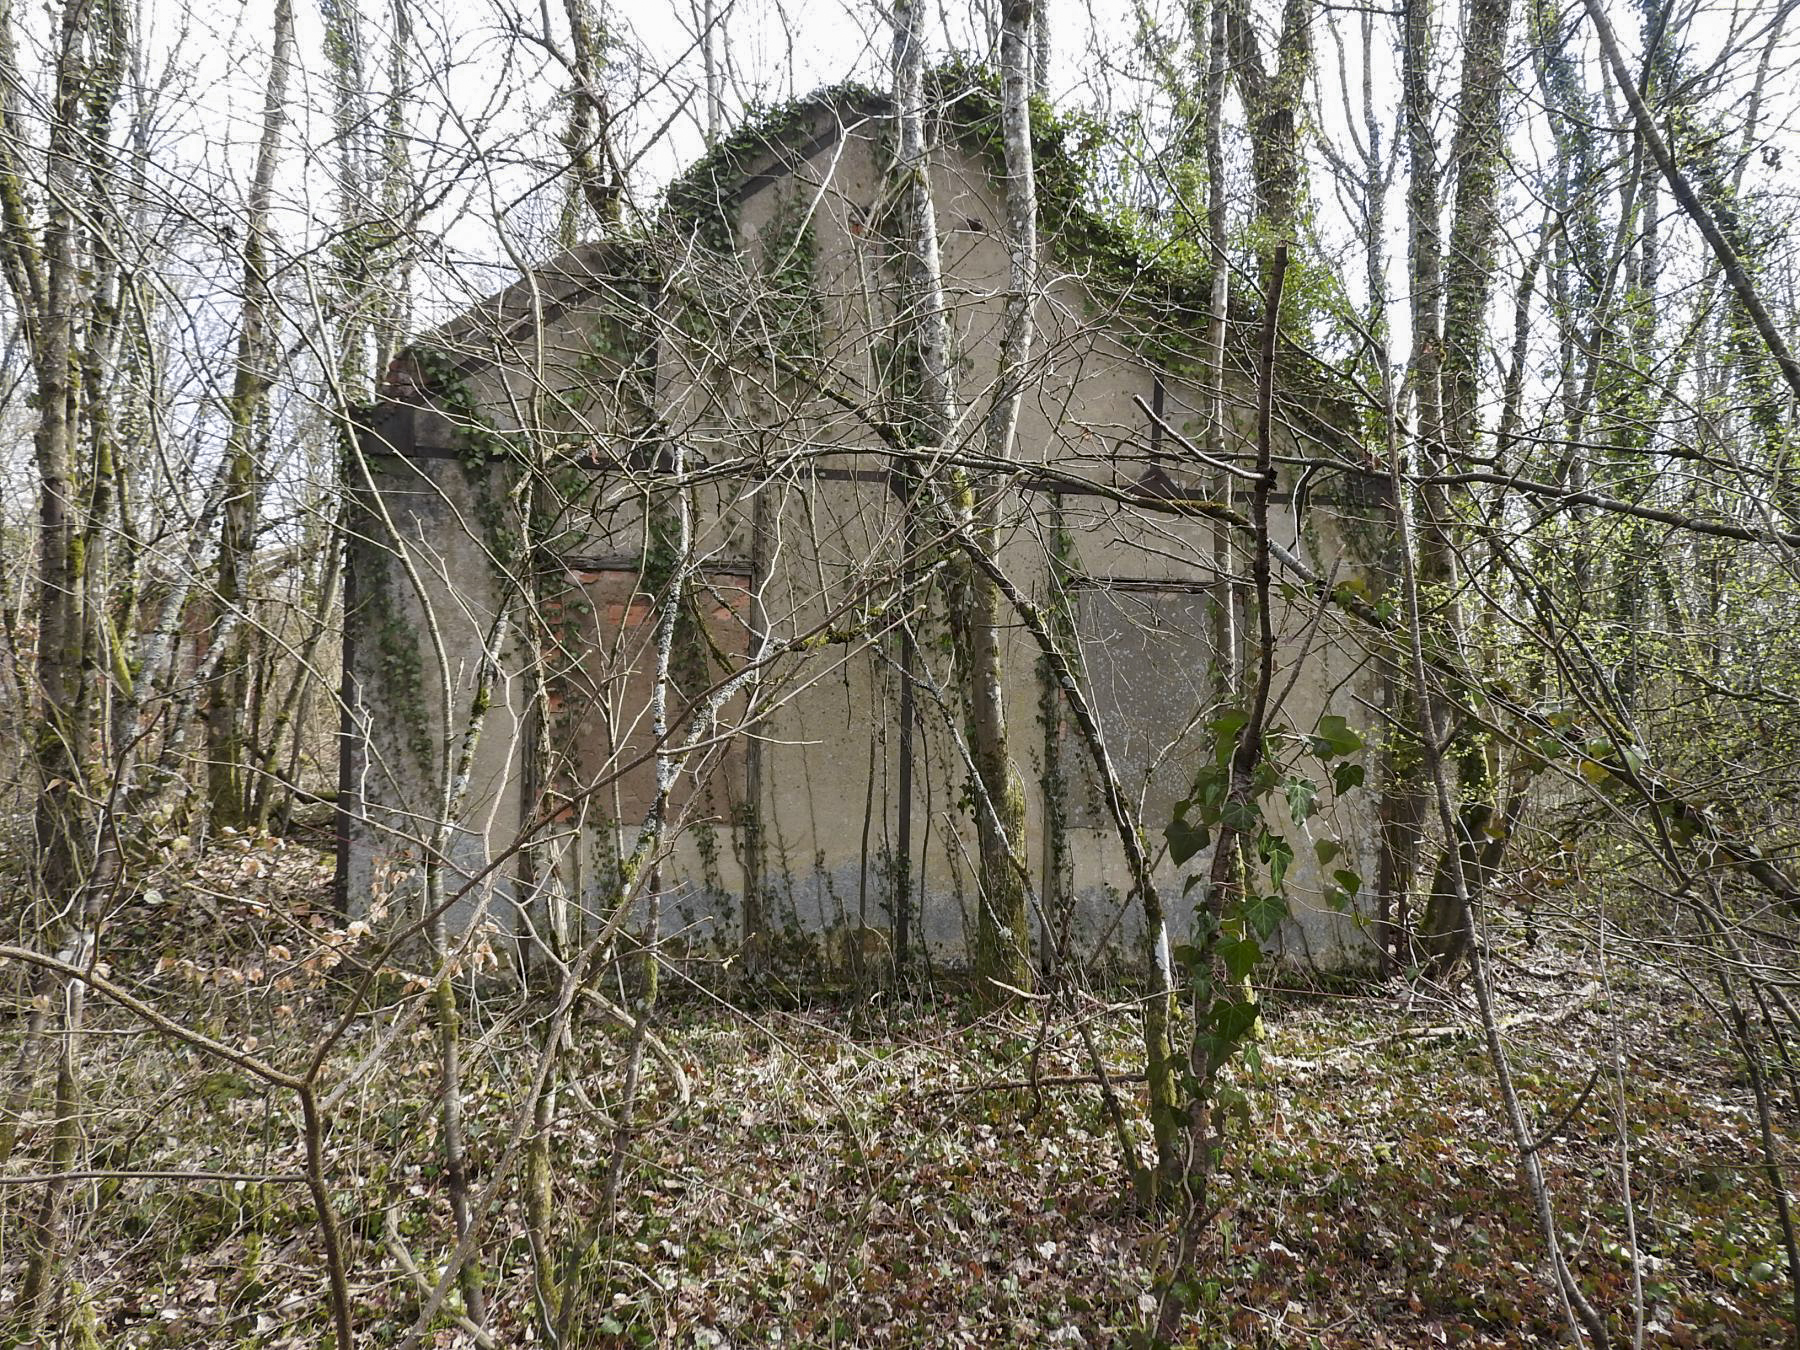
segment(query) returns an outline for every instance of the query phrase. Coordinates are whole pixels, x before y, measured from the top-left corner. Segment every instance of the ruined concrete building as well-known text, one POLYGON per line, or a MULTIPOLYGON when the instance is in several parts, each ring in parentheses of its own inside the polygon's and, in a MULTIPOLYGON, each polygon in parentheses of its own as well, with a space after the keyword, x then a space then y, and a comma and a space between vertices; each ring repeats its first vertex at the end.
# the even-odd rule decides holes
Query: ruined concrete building
MULTIPOLYGON (((607 925, 657 781, 657 747, 695 742, 676 767, 670 845, 653 878, 664 933, 695 951, 730 956, 750 934, 776 952, 842 929, 879 928, 916 959, 964 961, 975 913, 974 831, 937 536, 920 485, 944 474, 941 446, 909 451, 892 435, 904 353, 893 339, 900 286, 889 179, 892 110, 873 92, 838 88, 801 101, 736 134, 674 185, 658 231, 567 251, 409 350, 365 420, 353 468, 357 520, 347 624, 339 881, 354 912, 415 913, 428 859, 456 922, 483 915, 505 934, 567 946, 607 925), (660 634, 668 637, 666 699, 654 700, 660 634)), ((1080 202, 1078 128, 1046 122, 1039 135, 1043 249, 1036 353, 1012 466, 988 466, 981 482, 1003 493, 1000 563, 1053 622, 1083 674, 1111 755, 1155 848, 1224 698, 1224 595, 1245 573, 1245 539, 1216 509, 1226 484, 1193 454, 1212 416, 1203 349, 1208 291, 1177 259, 1155 259, 1080 202)), ((1358 469, 1349 407, 1296 356, 1278 367, 1276 539, 1323 581, 1285 590, 1277 613, 1279 721, 1305 734, 1330 714, 1367 727, 1376 666, 1321 596, 1321 587, 1369 587, 1383 513, 1378 479, 1358 469)), ((1080 961, 1129 948, 1141 923, 1121 848, 1084 749, 1024 627, 1008 623, 1003 661, 1013 757, 1028 799, 1027 857, 1039 930, 1080 961)), ((969 451, 992 393, 1007 271, 993 95, 976 78, 945 94, 932 175, 969 451)), ((1282 943, 1286 957, 1340 964, 1371 952, 1370 924, 1298 846, 1282 943)), ((1256 424, 1249 298, 1230 326, 1221 428, 1227 456, 1247 456, 1256 424)), ((1295 839, 1329 829, 1361 876, 1374 876, 1378 817, 1370 795, 1326 793, 1295 839)), ((1191 911, 1178 867, 1159 863, 1177 930, 1191 911)))

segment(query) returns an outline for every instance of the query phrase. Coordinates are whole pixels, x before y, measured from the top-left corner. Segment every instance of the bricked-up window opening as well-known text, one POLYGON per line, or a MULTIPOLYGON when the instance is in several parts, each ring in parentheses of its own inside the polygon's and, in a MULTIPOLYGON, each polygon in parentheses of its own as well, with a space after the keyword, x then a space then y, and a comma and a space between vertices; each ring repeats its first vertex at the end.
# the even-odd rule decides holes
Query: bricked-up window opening
MULTIPOLYGON (((1140 804, 1145 821, 1163 821, 1189 787, 1206 715, 1218 693, 1217 651, 1214 636, 1218 588, 1214 585, 1162 583, 1147 580, 1094 578, 1083 583, 1074 595, 1075 629, 1095 711, 1123 788, 1140 804)), ((1082 746, 1071 738, 1062 751, 1072 775, 1066 819, 1071 827, 1103 830, 1111 828, 1082 746)))
MULTIPOLYGON (((551 733, 558 760, 568 766, 570 779, 561 789, 585 790, 599 780, 610 779, 586 804, 583 814, 590 823, 609 819, 631 832, 645 819, 656 790, 651 700, 655 678, 659 601, 637 567, 570 567, 568 598, 563 602, 561 668, 550 703, 556 724, 551 733)), ((695 577, 677 626, 667 702, 671 743, 685 738, 688 709, 711 687, 740 667, 750 652, 749 571, 716 569, 695 577)), ((738 820, 745 792, 744 737, 729 733, 742 717, 745 700, 741 694, 719 710, 717 742, 687 761, 670 801, 673 814, 731 824, 738 820)))

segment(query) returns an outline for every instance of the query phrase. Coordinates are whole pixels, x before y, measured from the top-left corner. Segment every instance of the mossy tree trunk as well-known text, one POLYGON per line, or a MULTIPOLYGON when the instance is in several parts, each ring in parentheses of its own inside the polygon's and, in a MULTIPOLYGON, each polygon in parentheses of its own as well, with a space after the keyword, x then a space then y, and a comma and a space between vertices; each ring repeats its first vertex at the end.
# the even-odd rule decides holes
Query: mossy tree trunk
POLYGON ((1273 69, 1267 66, 1247 0, 1218 0, 1224 5, 1231 72, 1244 106, 1251 147, 1251 164, 1257 211, 1255 237, 1261 270, 1268 271, 1278 246, 1295 244, 1307 196, 1306 160, 1301 148, 1306 92, 1313 66, 1312 0, 1284 0, 1281 26, 1275 41, 1273 69))
MULTIPOLYGON (((1003 686, 1001 596, 995 583, 965 563, 960 581, 966 607, 957 617, 962 633, 970 749, 988 809, 979 814, 982 902, 976 957, 977 973, 1023 988, 1031 979, 1027 873, 1025 863, 1026 801, 1022 779, 1011 760, 1003 686)), ((1008 282, 996 386, 985 424, 988 457, 999 462, 1012 457, 1024 385, 1033 347, 1037 249, 1037 209, 1030 118, 1033 0, 1004 0, 1001 18, 1002 127, 1008 282)), ((976 536, 979 546, 993 557, 998 547, 999 495, 995 484, 977 485, 976 536)))
MULTIPOLYGON (((1456 183, 1453 218, 1443 272, 1444 316, 1441 351, 1442 436, 1435 449, 1427 442, 1428 464, 1453 473, 1469 465, 1480 436, 1479 363, 1486 339, 1486 316, 1499 220, 1496 184, 1501 150, 1501 97, 1511 0, 1475 0, 1468 11, 1456 129, 1451 147, 1456 183)), ((1492 732, 1482 722, 1479 709, 1471 709, 1459 733, 1455 760, 1458 808, 1456 837, 1446 840, 1421 927, 1421 940, 1434 972, 1444 974, 1466 955, 1470 918, 1467 908, 1492 868, 1481 865, 1496 831, 1504 842, 1492 732), (1463 889, 1449 885, 1453 872, 1463 877, 1463 889)), ((1442 651, 1476 647, 1470 629, 1476 626, 1457 599, 1457 561, 1473 543, 1456 528, 1462 505, 1448 489, 1425 490, 1419 574, 1432 615, 1425 636, 1442 651)), ((1457 711, 1445 707, 1429 724, 1449 727, 1457 711)))
MULTIPOLYGON (((565 248, 579 242, 583 207, 595 228, 607 233, 619 224, 621 185, 616 173, 611 135, 612 115, 601 83, 602 55, 605 39, 605 28, 588 0, 564 0, 570 35, 572 87, 569 104, 569 119, 564 131, 564 146, 571 168, 570 189, 559 225, 559 239, 565 248)), ((703 37, 709 57, 715 40, 710 23, 703 37)), ((709 105, 712 91, 709 77, 709 105)))
POLYGON ((38 415, 32 442, 38 479, 36 713, 28 747, 40 786, 35 813, 34 871, 41 895, 60 907, 77 885, 91 824, 89 800, 93 692, 88 678, 84 493, 77 458, 86 412, 98 391, 84 387, 81 339, 92 296, 83 241, 85 225, 99 213, 82 211, 91 185, 83 182, 83 149, 90 124, 111 110, 103 77, 89 62, 96 29, 104 52, 116 24, 95 22, 98 3, 81 0, 64 6, 60 19, 53 100, 44 162, 46 211, 41 233, 32 217, 17 91, 32 87, 20 71, 10 5, 0 12, 0 246, 5 272, 31 358, 38 415))
MULTIPOLYGON (((1411 344, 1405 387, 1414 413, 1415 457, 1423 467, 1437 462, 1442 437, 1441 358, 1442 256, 1440 174, 1436 148, 1434 74, 1435 20, 1431 0, 1405 0, 1402 21, 1402 115, 1408 164, 1407 219, 1411 344)), ((1393 654, 1394 673, 1388 684, 1395 721, 1382 749, 1378 770, 1381 788, 1377 886, 1397 943, 1406 943, 1423 850, 1423 827, 1428 794, 1418 742, 1421 714, 1418 691, 1407 670, 1407 654, 1397 646, 1393 654)), ((1444 549, 1421 547, 1420 578, 1423 587, 1441 584, 1449 561, 1444 549)), ((1435 498, 1421 500, 1425 520, 1421 533, 1429 537, 1441 510, 1435 498)), ((1395 960, 1404 965, 1407 954, 1396 949, 1395 960)))
MULTIPOLYGON (((33 443, 38 495, 35 705, 26 747, 38 786, 31 862, 37 936, 46 946, 73 948, 76 962, 89 958, 100 903, 119 864, 117 840, 100 807, 98 686, 114 669, 102 554, 117 505, 118 450, 107 408, 117 316, 117 265, 105 233, 113 227, 111 127, 128 41, 126 12, 113 0, 69 0, 55 19, 53 89, 42 158, 27 142, 19 92, 35 86, 20 71, 11 5, 0 5, 0 258, 30 361, 36 412, 33 443), (40 166, 44 215, 41 227, 33 217, 27 165, 40 166)), ((38 1036, 56 1036, 57 1054, 47 1180, 25 1239, 20 1304, 27 1342, 56 1327, 63 1294, 60 1273, 70 1171, 78 1164, 82 1145, 81 986, 50 975, 33 986, 34 1008, 7 1107, 22 1110, 35 1089, 38 1036)), ((0 1144, 9 1153, 19 1136, 9 1125, 0 1144)))

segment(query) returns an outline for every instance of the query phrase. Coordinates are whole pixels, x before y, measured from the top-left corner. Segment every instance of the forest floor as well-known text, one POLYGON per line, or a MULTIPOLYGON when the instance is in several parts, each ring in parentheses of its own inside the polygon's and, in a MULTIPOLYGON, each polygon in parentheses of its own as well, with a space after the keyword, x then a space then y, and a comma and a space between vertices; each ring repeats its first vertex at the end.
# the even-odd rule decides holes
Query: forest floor
MULTIPOLYGON (((724 1001, 675 973, 667 977, 657 1030, 692 1086, 684 1104, 666 1067, 646 1057, 643 1129, 629 1140, 616 1210, 603 1212, 625 1038, 595 1022, 580 1033, 554 1177, 562 1243, 595 1239, 569 1284, 584 1316, 572 1345, 1122 1345, 1145 1323, 1171 1226, 1134 1206, 1074 1019, 1085 1018, 1121 1079, 1138 1066, 1135 1011, 1126 991, 977 1015, 954 992, 902 1001, 882 992, 724 1001)), ((1203 1254, 1201 1307, 1182 1343, 1209 1346, 1517 1346, 1567 1343, 1567 1333, 1467 993, 1411 991, 1398 982, 1344 992, 1269 990, 1261 1078, 1226 1164, 1222 1211, 1203 1254)), ((1791 1305, 1750 1095, 1727 1039, 1692 993, 1672 981, 1547 943, 1497 962, 1500 1012, 1578 1278, 1631 1345, 1634 1276, 1642 1284, 1646 1345, 1768 1347, 1789 1341, 1791 1305), (1621 1193, 1620 1099, 1625 1105, 1637 1257, 1621 1193)), ((293 1102, 162 1038, 97 999, 88 1005, 84 1166, 95 1172, 156 1170, 264 1173, 283 1180, 84 1180, 70 1209, 77 1346, 323 1345, 324 1271, 303 1185, 293 1102)), ((111 925, 112 977, 199 1029, 293 1067, 342 1007, 334 961, 362 938, 331 924, 317 854, 291 846, 253 849, 122 904, 111 925)), ((437 1065, 429 1035, 392 988, 388 1007, 353 1022, 322 1080, 350 1084, 331 1106, 329 1176, 350 1243, 352 1291, 365 1344, 399 1344, 421 1304, 400 1252, 429 1275, 451 1246, 435 1138, 437 1065)), ((544 1011, 495 996, 468 1010, 468 1123, 477 1191, 500 1178, 482 1254, 495 1345, 533 1345, 530 1253, 507 1149, 544 1011)), ((0 1185, 0 1344, 17 1285, 19 1241, 39 1187, 0 1185)), ((39 1096, 9 1175, 41 1168, 48 1106, 39 1096)), ((452 1322, 440 1321, 425 1344, 469 1345, 452 1322)), ((11 1065, 22 1018, 12 1018, 0 1054, 11 1065)), ((1800 1121, 1777 1119, 1784 1146, 1800 1121)))

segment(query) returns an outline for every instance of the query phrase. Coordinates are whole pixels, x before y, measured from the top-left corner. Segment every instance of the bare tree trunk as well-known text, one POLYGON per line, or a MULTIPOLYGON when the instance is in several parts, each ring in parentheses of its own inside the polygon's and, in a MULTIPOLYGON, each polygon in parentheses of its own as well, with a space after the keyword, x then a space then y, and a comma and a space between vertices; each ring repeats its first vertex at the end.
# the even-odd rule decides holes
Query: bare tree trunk
MULTIPOLYGON (((585 203, 595 227, 604 231, 618 224, 621 186, 611 169, 611 113, 600 83, 600 47, 604 39, 604 26, 592 8, 591 0, 565 0, 571 47, 571 71, 574 84, 564 142, 574 182, 560 231, 565 248, 579 241, 577 201, 585 203)), ((709 74, 709 106, 711 99, 711 78, 709 74)))
MULTIPOLYGON (((342 569, 343 545, 340 520, 334 518, 327 532, 325 562, 310 633, 297 654, 295 671, 264 740, 255 793, 255 822, 260 831, 269 827, 275 801, 273 787, 285 738, 292 727, 298 752, 305 721, 303 713, 312 684, 319 675, 316 662, 330 629, 332 615, 336 606, 342 569)), ((287 785, 290 794, 296 784, 287 785)))
MULTIPOLYGON (((1464 862, 1474 850, 1457 846, 1472 834, 1461 826, 1444 754, 1454 734, 1448 700, 1434 696, 1430 674, 1455 665, 1449 653, 1434 652, 1428 640, 1420 568, 1414 560, 1425 552, 1416 541, 1397 443, 1398 427, 1390 416, 1389 469, 1395 520, 1400 540, 1402 618, 1414 686, 1419 692, 1423 723, 1420 733, 1421 761, 1446 841, 1443 868, 1456 910, 1466 917, 1467 953, 1471 979, 1503 1109, 1518 1152, 1521 1175, 1533 1201, 1558 1288, 1578 1347, 1583 1330, 1601 1350, 1608 1344, 1604 1324, 1582 1292, 1563 1255, 1560 1232, 1538 1152, 1512 1079, 1506 1050, 1493 1009, 1485 956, 1475 935, 1475 894, 1464 862)), ((1469 671, 1458 683, 1479 687, 1479 677, 1469 671)))
MULTIPOLYGON (((1227 192, 1223 142, 1223 122, 1229 48, 1226 0, 1214 0, 1211 4, 1204 93, 1205 147, 1208 198, 1206 219, 1210 281, 1210 305, 1206 341, 1206 390, 1209 403, 1204 448, 1215 462, 1224 462, 1226 451, 1225 351, 1229 316, 1230 274, 1227 192)), ((1240 631, 1243 603, 1240 587, 1227 579, 1232 572, 1228 534, 1222 529, 1214 530, 1214 568, 1219 581, 1215 607, 1214 644, 1222 691, 1235 690, 1241 674, 1240 631)), ((1213 490, 1222 505, 1231 506, 1234 480, 1228 472, 1215 475, 1213 490)))
POLYGON ((28 1331, 38 1335, 62 1321, 56 1314, 60 1296, 58 1275, 64 1213, 69 1183, 65 1174, 75 1167, 80 1145, 81 1086, 79 1076, 79 1045, 85 991, 78 982, 64 983, 58 996, 63 1002, 55 1084, 50 1170, 52 1178, 46 1183, 26 1241, 27 1257, 19 1294, 28 1331))
MULTIPOLYGON (((978 975, 1024 989, 1031 981, 1024 872, 1015 851, 1024 834, 1025 796, 1009 754, 1000 663, 999 593, 991 581, 963 557, 951 569, 951 635, 958 654, 967 735, 979 791, 987 800, 976 812, 980 895, 975 964, 978 975)), ((904 327, 913 349, 912 425, 915 437, 924 444, 947 447, 957 425, 950 317, 943 292, 938 237, 926 139, 922 14, 918 0, 904 0, 895 6, 895 77, 900 139, 895 169, 902 205, 906 276, 904 327)), ((1018 291, 1022 275, 1028 287, 1036 239, 1020 237, 1015 223, 1022 209, 1030 214, 1033 186, 1030 152, 1026 32, 1031 7, 1014 3, 1008 7, 1012 30, 1003 117, 1009 187, 1009 245, 1013 258, 1011 289, 1018 291)), ((988 431, 1009 449, 1017 412, 1016 382, 1029 346, 1030 296, 1013 293, 1008 300, 1008 328, 1015 333, 1002 360, 1003 373, 988 431)), ((954 476, 951 509, 973 523, 984 548, 993 547, 996 503, 981 500, 982 485, 959 473, 954 476)))
POLYGON ((1626 99, 1639 131, 1682 209, 1698 227, 1725 273, 1727 280, 1796 398, 1800 398, 1800 367, 1750 277, 1738 253, 1678 167, 1626 65, 1603 8, 1593 0, 1584 0, 1603 52, 1626 99))
POLYGON ((701 43, 705 89, 705 142, 708 147, 716 145, 722 133, 723 115, 723 73, 720 62, 718 29, 719 23, 715 0, 701 0, 701 43))
MULTIPOLYGON (((1031 981, 1029 922, 1021 856, 1026 833, 1026 802, 1022 783, 1011 759, 1002 681, 1000 592, 991 579, 967 566, 965 559, 956 584, 964 607, 954 626, 963 635, 969 747, 991 811, 978 812, 982 892, 975 958, 977 972, 1023 988, 1031 981)), ((996 462, 1010 459, 1034 336, 1036 241, 1036 196, 1030 124, 1030 28, 1033 0, 1005 0, 1002 9, 1001 64, 1006 227, 1009 256, 1008 290, 994 395, 986 421, 987 451, 996 462)), ((974 512, 976 541, 990 555, 997 549, 999 494, 992 484, 971 484, 966 507, 974 512)))
MULTIPOLYGON (((273 187, 286 115, 286 90, 293 59, 294 37, 292 0, 277 0, 273 23, 272 49, 259 146, 249 193, 242 278, 243 294, 233 387, 227 406, 229 430, 225 455, 229 475, 216 566, 217 609, 220 615, 238 615, 249 601, 250 571, 259 525, 261 491, 256 436, 270 380, 272 297, 269 282, 269 226, 273 187)), ((248 823, 251 805, 245 758, 244 718, 249 654, 241 637, 228 649, 210 689, 206 713, 209 822, 234 827, 248 823)))
MULTIPOLYGON (((753 735, 745 748, 745 797, 742 834, 745 886, 741 936, 748 975, 761 975, 765 945, 770 931, 768 861, 768 843, 765 833, 765 804, 764 739, 753 735)), ((774 489, 766 483, 756 492, 752 506, 749 613, 750 641, 758 647, 767 641, 770 627, 767 599, 776 543, 774 489)), ((895 954, 897 967, 904 963, 907 928, 904 893, 897 901, 895 954)), ((760 704, 763 684, 759 677, 752 686, 747 713, 753 716, 760 704)), ((903 893, 907 886, 905 849, 901 853, 896 885, 903 893)), ((902 781, 903 795, 910 786, 902 781)))
MULTIPOLYGON (((446 922, 443 880, 474 767, 475 759, 508 641, 510 614, 504 603, 489 638, 456 757, 452 765, 425 863, 425 899, 431 949, 437 967, 431 1002, 439 1053, 441 1142, 447 1191, 458 1241, 468 1236, 471 1219, 461 1083, 460 1003, 446 922)), ((458 1279, 466 1314, 479 1327, 487 1321, 480 1263, 469 1259, 461 1268, 458 1279)))
POLYGON ((1265 270, 1271 265, 1276 247, 1296 242, 1307 194, 1306 162, 1300 144, 1307 85, 1312 73, 1311 0, 1284 0, 1281 27, 1276 37, 1274 70, 1267 68, 1247 0, 1216 0, 1225 7, 1232 74, 1244 106, 1251 147, 1251 165, 1258 213, 1257 254, 1265 270))

